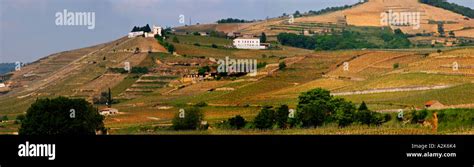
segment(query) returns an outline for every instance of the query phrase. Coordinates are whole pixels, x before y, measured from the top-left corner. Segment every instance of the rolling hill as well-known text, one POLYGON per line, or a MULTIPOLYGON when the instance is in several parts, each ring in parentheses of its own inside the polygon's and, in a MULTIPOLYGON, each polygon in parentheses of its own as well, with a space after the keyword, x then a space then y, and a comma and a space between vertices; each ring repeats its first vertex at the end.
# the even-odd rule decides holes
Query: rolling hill
MULTIPOLYGON (((109 88, 118 103, 112 105, 122 113, 106 119, 106 125, 116 133, 129 133, 130 128, 138 126, 168 126, 177 108, 202 102, 208 103, 208 107, 203 108, 206 114, 206 119, 212 124, 239 114, 250 120, 256 115, 261 106, 286 104, 295 108, 298 94, 319 87, 330 90, 336 95, 358 103, 365 101, 371 109, 382 111, 390 111, 402 108, 422 107, 424 102, 435 99, 450 107, 474 107, 474 99, 466 94, 470 94, 474 83, 474 58, 471 54, 474 48, 449 49, 438 53, 436 49, 426 50, 377 50, 313 51, 283 46, 279 49, 261 50, 257 51, 230 49, 223 47, 213 48, 207 45, 214 43, 224 46, 232 40, 219 38, 187 35, 176 35, 180 43, 171 42, 172 37, 167 39, 177 48, 177 56, 164 52, 156 40, 139 37, 131 39, 123 38, 108 43, 81 49, 54 54, 27 65, 20 71, 14 73, 10 82, 15 85, 10 93, 0 96, 0 113, 13 117, 24 112, 36 98, 64 96, 74 98, 84 98, 91 101, 109 88), (183 75, 189 74, 203 66, 210 65, 209 58, 224 58, 226 55, 235 58, 252 58, 268 64, 260 69, 256 77, 244 77, 196 82, 183 82, 183 75), (132 66, 147 67, 150 71, 146 74, 135 74, 110 72, 110 68, 121 68, 127 60, 132 66), (288 68, 278 71, 278 62, 286 62, 288 68), (453 71, 451 66, 453 62, 459 63, 458 69, 453 71), (345 71, 343 67, 344 62, 349 62, 349 70, 345 71), (141 52, 135 54, 137 46, 141 52), (196 47, 195 42, 203 43, 196 47)), ((9 132, 14 131, 14 126, 9 130, 4 130, 9 132)), ((96 105, 100 108, 105 106, 96 105)))
MULTIPOLYGON (((106 117, 105 123, 112 133, 124 134, 143 132, 143 127, 155 129, 169 126, 176 111, 180 108, 201 103, 208 104, 201 108, 205 113, 207 121, 212 125, 239 114, 247 119, 253 119, 264 105, 276 106, 286 104, 291 108, 296 108, 299 94, 317 88, 323 88, 331 91, 334 96, 345 98, 357 104, 366 102, 370 109, 382 112, 392 112, 401 109, 423 108, 426 101, 438 100, 447 108, 474 108, 474 47, 407 49, 376 49, 317 51, 272 44, 274 48, 263 50, 241 50, 227 47, 233 43, 231 39, 203 36, 177 34, 168 34, 167 42, 173 44, 177 52, 171 55, 156 39, 140 37, 130 39, 125 37, 99 45, 49 55, 25 66, 19 71, 12 72, 12 77, 6 82, 12 90, 5 94, 0 94, 0 114, 14 117, 25 112, 30 105, 38 98, 51 98, 59 96, 84 99, 93 102, 110 88, 114 99, 113 108, 118 109, 120 114, 106 117), (235 59, 254 59, 263 64, 258 70, 257 76, 236 76, 200 81, 191 79, 187 76, 197 73, 201 67, 216 65, 216 59, 224 59, 226 56, 235 59), (125 62, 129 62, 132 67, 147 68, 147 73, 131 73, 123 72, 125 62), (286 68, 279 69, 279 63, 285 62, 286 68)), ((465 20, 463 16, 446 10, 419 3, 414 0, 402 0, 396 1, 372 0, 348 9, 320 15, 296 18, 294 25, 288 25, 285 18, 270 19, 265 22, 220 24, 180 27, 176 28, 176 32, 217 30, 227 32, 239 31, 258 34, 264 31, 271 36, 281 32, 291 32, 307 27, 331 29, 344 28, 345 24, 357 26, 378 26, 377 19, 380 13, 388 9, 406 10, 415 8, 423 13, 423 20, 438 19, 457 22, 452 25, 455 30, 473 26, 472 20, 465 20), (336 23, 345 17, 343 25, 336 23)), ((11 133, 17 131, 18 125, 12 124, 6 128, 0 127, 0 133, 11 133)), ((428 22, 421 26, 427 31, 434 31, 428 22)), ((104 104, 95 104, 100 108, 104 108, 104 104)), ((423 133, 430 133, 422 129, 423 133)))
POLYGON ((417 0, 369 0, 369 1, 352 7, 347 9, 325 13, 320 15, 304 15, 301 17, 295 18, 294 23, 288 23, 289 17, 280 17, 252 23, 230 24, 203 24, 176 28, 177 30, 190 32, 199 31, 222 31, 227 33, 236 31, 248 34, 260 35, 263 32, 270 36, 274 36, 282 32, 295 32, 299 33, 303 30, 310 30, 316 32, 329 32, 340 29, 346 25, 359 26, 363 27, 367 26, 378 27, 386 26, 381 24, 381 14, 389 11, 396 12, 419 12, 421 17, 420 24, 420 28, 415 29, 411 26, 391 26, 392 29, 400 29, 404 32, 409 34, 424 33, 438 33, 438 22, 444 22, 444 31, 448 32, 453 31, 458 37, 474 37, 474 19, 462 15, 448 10, 422 3, 417 0))

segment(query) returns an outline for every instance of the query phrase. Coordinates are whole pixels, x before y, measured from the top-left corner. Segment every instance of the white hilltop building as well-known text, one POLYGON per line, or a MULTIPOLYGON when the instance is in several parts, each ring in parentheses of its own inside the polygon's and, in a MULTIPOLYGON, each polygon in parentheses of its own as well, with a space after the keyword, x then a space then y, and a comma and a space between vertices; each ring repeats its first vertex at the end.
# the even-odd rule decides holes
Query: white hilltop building
POLYGON ((162 27, 157 26, 153 25, 152 30, 150 33, 142 31, 132 32, 128 33, 128 38, 134 38, 139 36, 143 36, 147 38, 152 38, 156 35, 162 36, 161 31, 162 33, 162 27))
POLYGON ((134 38, 139 36, 143 36, 144 35, 144 31, 135 31, 137 32, 132 32, 128 33, 128 38, 134 38))
POLYGON ((240 37, 233 40, 233 46, 239 49, 266 49, 266 47, 261 45, 260 40, 259 38, 250 38, 240 37))

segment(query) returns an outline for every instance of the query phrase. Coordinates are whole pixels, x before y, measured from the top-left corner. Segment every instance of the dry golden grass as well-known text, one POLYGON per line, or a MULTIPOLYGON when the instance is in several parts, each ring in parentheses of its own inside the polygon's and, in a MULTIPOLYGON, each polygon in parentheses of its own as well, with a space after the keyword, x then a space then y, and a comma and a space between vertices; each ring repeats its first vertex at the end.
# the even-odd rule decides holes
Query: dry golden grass
MULTIPOLYGON (((341 11, 337 11, 321 15, 301 17, 295 19, 295 24, 302 23, 327 23, 334 24, 347 22, 348 25, 361 26, 372 26, 381 27, 381 13, 391 10, 395 12, 404 12, 408 11, 421 13, 421 26, 418 30, 410 26, 394 26, 391 28, 399 28, 404 32, 413 34, 427 32, 437 32, 437 24, 428 24, 429 20, 456 22, 453 24, 445 24, 445 32, 456 31, 456 36, 474 37, 474 33, 470 30, 458 31, 464 28, 474 27, 474 20, 464 20, 465 17, 459 14, 446 10, 432 6, 420 3, 416 0, 369 0, 369 2, 341 11)), ((283 19, 276 19, 258 24, 252 26, 243 30, 243 32, 257 34, 264 32, 271 35, 276 35, 281 32, 278 30, 271 30, 270 27, 276 25, 284 25, 284 20, 288 20, 288 18, 283 19)))
POLYGON ((410 71, 421 71, 429 73, 439 73, 457 75, 470 75, 470 76, 474 75, 474 56, 471 54, 474 50, 473 48, 466 48, 464 49, 459 49, 445 52, 441 53, 433 53, 427 58, 421 61, 410 63, 408 69, 410 71), (458 70, 453 70, 454 63, 457 63, 459 66, 458 70))
POLYGON ((392 52, 379 51, 375 51, 370 53, 362 55, 350 61, 348 61, 349 65, 347 71, 344 70, 344 64, 338 67, 334 70, 328 73, 327 75, 339 77, 337 76, 349 77, 353 79, 358 79, 362 80, 389 72, 392 69, 389 64, 383 62, 389 61, 393 61, 395 59, 401 58, 412 54, 414 53, 392 52))
POLYGON ((126 50, 128 50, 127 49, 132 51, 136 49, 137 47, 139 48, 141 52, 146 52, 150 51, 155 52, 167 52, 167 51, 164 47, 159 44, 155 38, 147 38, 141 37, 138 37, 130 39, 128 41, 116 46, 115 50, 117 51, 126 50))

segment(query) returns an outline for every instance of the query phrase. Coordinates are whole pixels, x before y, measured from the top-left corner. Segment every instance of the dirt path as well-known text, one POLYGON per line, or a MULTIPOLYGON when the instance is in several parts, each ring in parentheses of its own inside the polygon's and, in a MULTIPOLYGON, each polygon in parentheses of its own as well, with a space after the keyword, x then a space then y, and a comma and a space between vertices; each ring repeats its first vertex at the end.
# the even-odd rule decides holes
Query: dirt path
POLYGON ((438 86, 427 86, 413 87, 409 87, 391 88, 375 89, 369 90, 353 91, 345 92, 331 93, 331 95, 336 96, 356 95, 368 94, 379 93, 396 92, 415 91, 429 90, 444 89, 449 88, 454 86, 456 85, 442 85, 438 86))

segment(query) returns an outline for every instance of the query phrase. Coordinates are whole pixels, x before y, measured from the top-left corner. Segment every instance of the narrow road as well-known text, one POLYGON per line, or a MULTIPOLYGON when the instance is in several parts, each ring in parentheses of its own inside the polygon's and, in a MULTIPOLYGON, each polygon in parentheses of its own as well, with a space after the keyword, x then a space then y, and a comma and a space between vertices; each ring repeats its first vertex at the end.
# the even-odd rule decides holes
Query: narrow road
POLYGON ((369 94, 378 93, 397 92, 416 91, 429 90, 444 89, 449 88, 454 86, 456 85, 441 85, 439 86, 427 86, 413 87, 409 87, 391 88, 375 89, 369 90, 351 91, 347 92, 343 92, 331 93, 331 95, 336 96, 356 95, 369 94))

